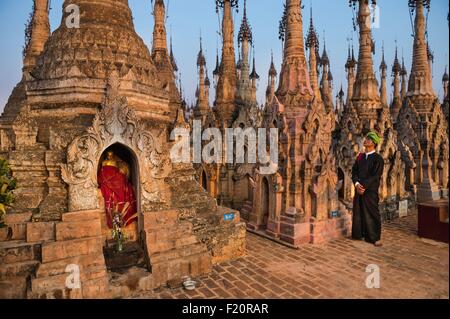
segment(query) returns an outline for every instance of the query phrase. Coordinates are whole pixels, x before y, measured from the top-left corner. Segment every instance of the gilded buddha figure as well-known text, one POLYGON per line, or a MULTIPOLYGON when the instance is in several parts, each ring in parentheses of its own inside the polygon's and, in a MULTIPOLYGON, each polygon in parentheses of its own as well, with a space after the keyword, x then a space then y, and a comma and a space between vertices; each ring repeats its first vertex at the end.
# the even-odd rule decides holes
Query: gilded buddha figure
POLYGON ((137 210, 136 199, 132 184, 129 179, 130 177, 130 170, 128 164, 117 156, 115 155, 113 151, 110 150, 106 152, 105 159, 101 162, 101 167, 98 174, 98 183, 105 201, 106 214, 108 227, 113 228, 113 217, 117 212, 121 215, 124 227, 133 223, 137 218, 137 210))
POLYGON ((113 151, 107 151, 106 156, 102 163, 102 167, 104 166, 108 166, 115 167, 119 169, 121 173, 125 174, 128 178, 130 177, 130 173, 128 164, 115 155, 113 151))

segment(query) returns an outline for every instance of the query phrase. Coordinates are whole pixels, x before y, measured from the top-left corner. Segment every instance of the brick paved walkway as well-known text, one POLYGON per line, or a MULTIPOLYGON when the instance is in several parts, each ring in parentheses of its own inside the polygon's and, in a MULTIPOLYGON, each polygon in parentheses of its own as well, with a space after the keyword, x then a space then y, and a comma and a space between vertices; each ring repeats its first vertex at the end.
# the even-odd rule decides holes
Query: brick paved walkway
POLYGON ((238 260, 226 263, 215 267, 211 275, 198 279, 198 285, 196 290, 189 292, 182 289, 171 289, 165 288, 139 298, 226 298, 351 298, 448 298, 449 268, 449 254, 448 245, 418 238, 416 234, 417 216, 413 215, 384 225, 383 230, 384 247, 380 248, 361 242, 344 239, 318 246, 309 245, 297 250, 291 249, 249 233, 247 239, 247 256, 238 260), (373 263, 380 267, 381 285, 380 289, 368 289, 365 285, 366 278, 369 274, 365 272, 366 266, 373 263))

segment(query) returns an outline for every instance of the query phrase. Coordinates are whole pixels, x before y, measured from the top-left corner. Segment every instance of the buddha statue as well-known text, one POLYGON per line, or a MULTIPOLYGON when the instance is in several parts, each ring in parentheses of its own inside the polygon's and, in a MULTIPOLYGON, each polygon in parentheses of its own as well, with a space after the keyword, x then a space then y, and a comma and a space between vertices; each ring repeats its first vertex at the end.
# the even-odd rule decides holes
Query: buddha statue
POLYGON ((102 163, 102 167, 105 166, 109 166, 118 168, 121 173, 125 175, 126 175, 128 179, 130 176, 130 172, 128 164, 124 161, 115 155, 113 151, 109 150, 111 151, 107 151, 106 156, 102 163))
POLYGON ((108 227, 113 228, 113 216, 117 210, 121 215, 124 226, 127 226, 137 220, 137 206, 136 199, 133 187, 129 180, 130 176, 130 170, 128 164, 117 156, 111 150, 106 152, 105 159, 101 162, 101 167, 98 173, 98 183, 105 201, 106 214, 108 227))

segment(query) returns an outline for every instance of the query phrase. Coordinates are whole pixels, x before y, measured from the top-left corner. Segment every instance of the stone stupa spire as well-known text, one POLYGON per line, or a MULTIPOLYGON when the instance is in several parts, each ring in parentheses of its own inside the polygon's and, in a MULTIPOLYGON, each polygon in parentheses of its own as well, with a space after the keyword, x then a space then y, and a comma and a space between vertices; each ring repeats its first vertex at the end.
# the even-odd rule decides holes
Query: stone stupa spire
POLYGON ((321 59, 322 69, 322 77, 320 87, 322 96, 322 100, 324 101, 327 112, 331 111, 333 107, 333 101, 331 85, 332 76, 330 70, 330 62, 326 48, 326 43, 324 39, 324 46, 322 55, 321 59))
POLYGON ((222 34, 223 45, 222 50, 222 57, 216 92, 216 98, 215 105, 218 112, 221 116, 223 121, 227 121, 231 119, 233 113, 234 113, 237 83, 237 73, 235 57, 234 34, 234 29, 232 13, 232 8, 238 5, 237 0, 216 0, 217 10, 223 7, 222 34))
POLYGON ((400 89, 400 75, 402 71, 402 67, 399 62, 398 55, 398 49, 396 46, 394 62, 392 67, 393 87, 393 99, 391 107, 391 113, 393 118, 395 122, 400 109, 402 104, 402 99, 400 89))
POLYGON ((414 40, 412 66, 408 86, 407 96, 413 103, 418 112, 430 112, 433 105, 433 102, 436 96, 432 86, 432 80, 428 55, 428 48, 425 34, 426 32, 426 24, 424 12, 424 2, 427 7, 429 7, 430 0, 409 0, 409 6, 415 10, 414 40))
POLYGON ((153 43, 153 51, 160 50, 167 50, 167 36, 165 23, 166 17, 165 9, 165 5, 163 0, 156 0, 154 5, 154 9, 153 13, 154 17, 153 43))
POLYGON ((250 66, 250 48, 253 42, 253 36, 250 25, 247 18, 246 0, 244 0, 244 10, 243 17, 238 35, 238 42, 240 45, 241 52, 240 53, 240 76, 238 80, 237 91, 237 98, 241 101, 249 101, 251 96, 250 66))
MULTIPOLYGON (((370 120, 373 124, 376 120, 377 116, 377 109, 381 109, 380 97, 378 91, 378 84, 374 73, 373 62, 373 54, 375 50, 375 45, 372 38, 371 25, 371 18, 369 4, 370 0, 351 0, 351 3, 356 7, 358 3, 358 20, 357 20, 359 27, 359 53, 358 64, 352 99, 352 101, 360 117, 364 120, 370 120)), ((372 5, 376 5, 376 0, 371 0, 372 5)))
POLYGON ((206 60, 203 51, 202 43, 202 39, 200 35, 200 49, 197 58, 197 64, 199 76, 199 80, 197 96, 197 102, 195 110, 195 116, 199 115, 203 116, 208 112, 209 108, 209 104, 206 84, 205 79, 206 81, 206 60))
POLYGON ((175 63, 172 50, 172 41, 171 44, 171 51, 169 54, 167 43, 166 20, 166 8, 163 0, 156 0, 153 8, 154 22, 153 38, 152 55, 152 59, 158 71, 160 79, 162 80, 164 88, 168 86, 172 108, 176 108, 180 105, 181 101, 178 89, 176 86, 175 69, 178 69, 175 63))
POLYGON ((255 50, 253 50, 253 64, 252 71, 250 75, 251 85, 251 102, 253 105, 257 104, 257 85, 260 78, 259 74, 257 73, 256 66, 255 50))
POLYGON ((308 68, 305 53, 302 18, 302 0, 286 0, 286 7, 280 28, 280 35, 284 40, 284 56, 277 95, 280 101, 285 104, 287 112, 296 112, 307 107, 312 100, 314 95, 310 80, 308 68), (295 104, 291 102, 295 99, 295 104))
POLYGON ((383 107, 387 107, 388 106, 387 85, 387 65, 385 59, 384 45, 383 44, 382 53, 382 60, 380 66, 381 81, 380 92, 380 99, 383 106, 383 107))
POLYGON ((268 74, 268 84, 266 92, 266 100, 267 104, 270 104, 275 93, 276 85, 277 71, 275 67, 273 53, 272 51, 271 56, 271 62, 268 74))
POLYGON ((443 88, 444 100, 449 98, 449 76, 447 72, 447 65, 445 68, 444 76, 443 74, 442 80, 443 88))
POLYGON ((23 68, 24 72, 32 70, 36 65, 37 59, 44 49, 44 46, 49 37, 50 33, 49 14, 48 16, 49 8, 49 0, 34 0, 33 11, 31 19, 27 28, 27 35, 28 39, 24 51, 24 55, 23 68))
POLYGON ((348 52, 348 58, 345 66, 347 74, 347 83, 348 81, 347 90, 347 97, 346 104, 347 106, 351 103, 353 95, 355 79, 355 69, 357 62, 355 59, 354 52, 354 48, 352 47, 350 51, 350 47, 349 45, 348 52))
POLYGON ((320 57, 318 53, 319 51, 319 39, 316 31, 314 26, 312 8, 311 6, 310 11, 310 24, 307 36, 306 47, 309 51, 309 71, 311 84, 315 97, 315 101, 321 103, 322 99, 319 87, 318 76, 318 63, 317 58, 320 57))

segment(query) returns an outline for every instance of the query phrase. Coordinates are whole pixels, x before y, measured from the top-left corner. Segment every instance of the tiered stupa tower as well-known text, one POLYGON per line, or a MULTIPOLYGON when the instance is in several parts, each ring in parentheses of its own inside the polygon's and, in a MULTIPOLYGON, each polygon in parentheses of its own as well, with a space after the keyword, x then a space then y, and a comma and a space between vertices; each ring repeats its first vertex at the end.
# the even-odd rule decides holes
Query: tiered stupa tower
POLYGON ((234 29, 232 11, 233 7, 238 7, 238 0, 216 0, 217 11, 218 9, 223 7, 222 34, 223 45, 222 50, 222 57, 218 77, 216 92, 215 108, 219 118, 225 123, 230 124, 236 107, 235 105, 237 85, 237 75, 234 39, 234 29))
POLYGON ((23 78, 15 88, 8 101, 3 112, 2 119, 7 121, 12 119, 17 116, 21 109, 26 96, 25 89, 25 82, 31 78, 30 72, 35 68, 38 58, 42 52, 50 34, 49 13, 49 0, 34 0, 32 15, 26 30, 26 37, 27 37, 24 50, 23 67, 23 78))
POLYGON ((354 91, 352 95, 352 102, 357 111, 360 118, 363 122, 366 129, 374 128, 377 120, 377 113, 382 107, 378 90, 378 84, 374 72, 372 56, 375 50, 375 45, 372 37, 371 24, 371 17, 369 3, 376 6, 376 0, 351 0, 350 2, 353 6, 358 8, 357 21, 359 28, 359 55, 356 76, 354 86, 354 91))
POLYGON ((347 108, 351 102, 353 97, 355 78, 355 69, 357 65, 357 61, 355 59, 354 50, 353 46, 350 51, 350 47, 349 46, 348 53, 348 58, 345 67, 347 74, 347 97, 346 102, 347 108))
POLYGON ((404 103, 399 115, 398 128, 399 135, 404 143, 403 151, 404 157, 410 158, 411 184, 417 191, 417 198, 419 202, 434 200, 448 196, 448 158, 449 154, 448 125, 441 106, 433 89, 426 34, 425 9, 430 9, 431 0, 409 0, 409 7, 415 12, 413 58, 411 72, 408 85, 408 89, 404 103))
POLYGON ((311 85, 313 90, 316 103, 322 103, 322 98, 320 90, 318 73, 320 61, 319 49, 320 45, 318 36, 314 26, 312 8, 310 10, 310 24, 307 36, 306 47, 309 51, 309 59, 310 77, 311 85))
MULTIPOLYGON (((285 11, 280 27, 280 35, 284 42, 284 55, 278 90, 266 112, 266 127, 279 127, 279 161, 278 172, 271 179, 275 185, 268 195, 264 196, 266 190, 263 186, 256 194, 271 199, 269 216, 266 227, 266 233, 295 245, 322 242, 339 236, 348 229, 347 216, 343 211, 339 225, 330 217, 330 213, 340 209, 337 199, 337 179, 331 146, 332 142, 331 134, 334 128, 335 117, 334 110, 327 112, 321 98, 317 76, 317 36, 311 31, 307 40, 307 46, 310 50, 310 70, 306 61, 302 19, 302 0, 286 0, 285 11)), ((260 180, 264 181, 265 177, 261 176, 260 180)))
POLYGON ((313 100, 314 94, 309 76, 308 66, 305 55, 305 50, 303 34, 303 22, 301 4, 301 0, 288 0, 286 3, 286 10, 283 17, 280 30, 282 38, 284 38, 284 47, 283 62, 280 76, 279 87, 277 91, 277 96, 280 102, 285 106, 287 118, 293 118, 297 116, 304 116, 309 103, 313 100))
POLYGON ((240 69, 240 76, 237 85, 237 89, 236 102, 240 105, 245 105, 256 104, 256 85, 254 88, 254 85, 259 77, 256 72, 255 59, 253 59, 253 70, 250 74, 250 49, 253 44, 253 35, 247 16, 247 11, 246 0, 244 0, 244 10, 243 17, 238 35, 238 42, 240 45, 241 51, 240 56, 241 60, 240 69))
POLYGON ((154 24, 153 36, 152 59, 159 73, 159 77, 163 83, 163 86, 168 88, 170 95, 170 105, 172 109, 172 112, 176 112, 181 106, 181 98, 176 83, 175 73, 178 68, 175 62, 172 45, 172 40, 170 44, 170 53, 167 44, 166 19, 166 10, 164 0, 156 0, 153 8, 154 24))
POLYGON ((402 67, 399 62, 398 55, 398 50, 396 46, 395 55, 395 56, 392 68, 392 74, 393 80, 392 84, 393 88, 393 98, 390 109, 391 109, 391 114, 394 122, 396 122, 402 103, 402 99, 400 87, 400 82, 402 71, 402 67))
POLYGON ((268 85, 266 91, 266 106, 271 104, 272 100, 275 95, 277 77, 278 73, 275 67, 273 56, 273 52, 272 51, 271 57, 271 61, 268 73, 268 85))
POLYGON ((194 111, 194 116, 197 118, 204 118, 207 113, 211 111, 209 104, 209 87, 207 82, 206 65, 206 59, 204 55, 202 43, 202 39, 200 37, 200 49, 197 58, 197 63, 199 79, 198 87, 197 92, 197 100, 196 105, 194 111))
POLYGON ((380 66, 381 83, 380 88, 380 100, 384 108, 388 106, 387 83, 387 65, 385 59, 384 47, 383 45, 382 54, 382 60, 380 66))

